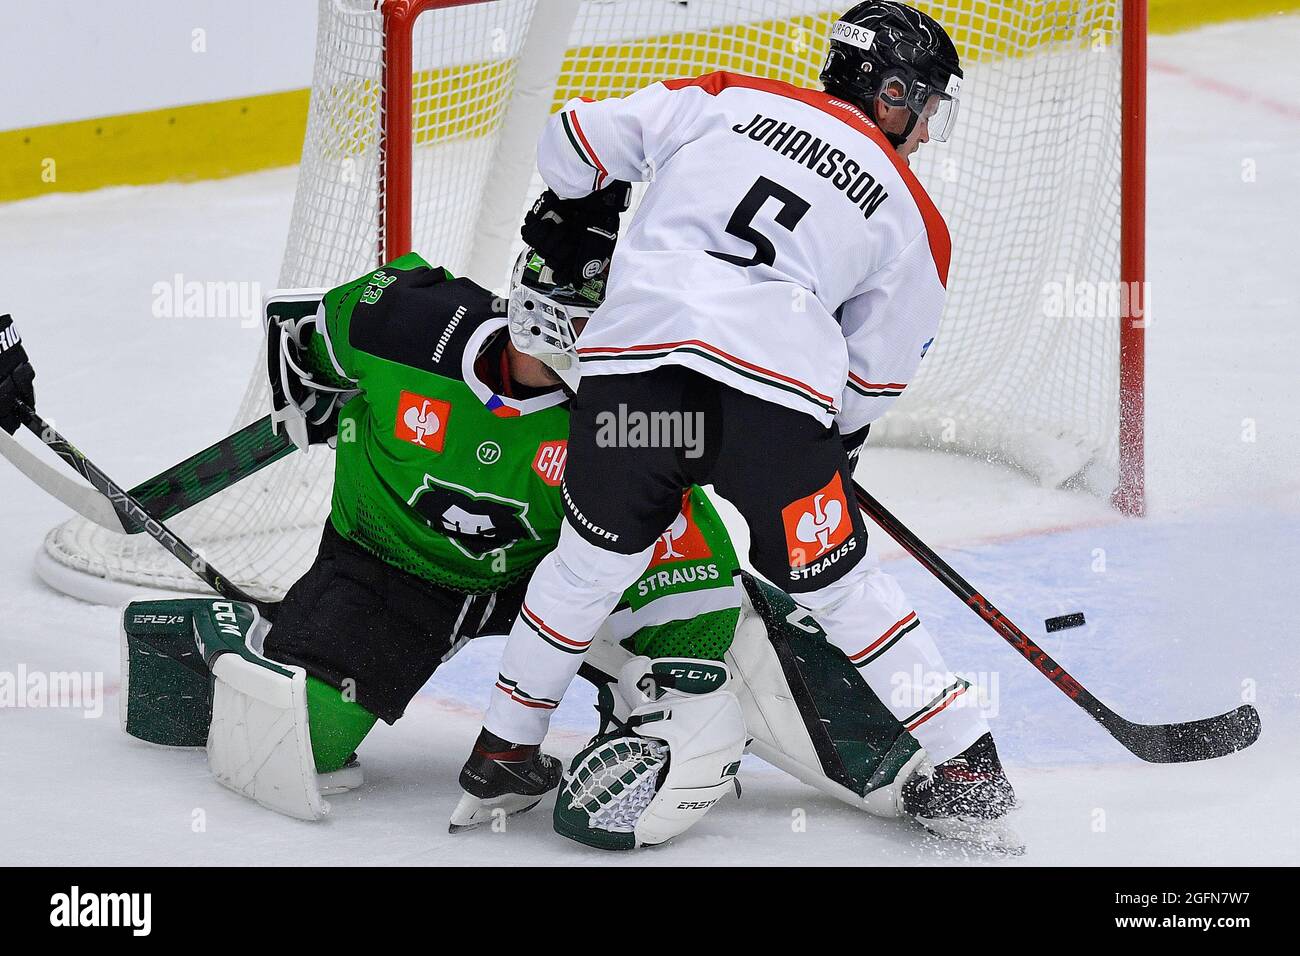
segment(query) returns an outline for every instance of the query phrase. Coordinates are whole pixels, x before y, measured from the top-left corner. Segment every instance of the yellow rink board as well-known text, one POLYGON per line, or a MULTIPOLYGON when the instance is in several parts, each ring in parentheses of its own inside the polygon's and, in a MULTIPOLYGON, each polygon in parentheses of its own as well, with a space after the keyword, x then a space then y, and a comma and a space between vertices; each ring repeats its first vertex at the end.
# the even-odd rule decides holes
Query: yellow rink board
MULTIPOLYGON (((106 186, 220 178, 299 162, 308 105, 308 90, 293 91, 0 132, 0 202, 59 192, 86 191, 106 186)), ((804 85, 813 85, 825 50, 830 17, 802 16, 782 20, 568 50, 555 98, 557 107, 572 95, 618 96, 660 78, 693 74, 711 66, 757 72, 804 85)), ((918 5, 931 13, 940 10, 965 62, 1020 54, 1046 43, 1104 43, 1114 30, 1112 5, 1085 23, 1077 19, 1082 0, 1025 0, 1015 3, 964 0, 943 4, 919 0, 918 5)), ((420 144, 489 132, 505 96, 469 100, 461 91, 505 89, 486 80, 506 71, 502 63, 478 63, 421 72, 414 78, 415 112, 428 118, 416 124, 415 139, 420 144)), ((1299 11, 1300 0, 1149 0, 1149 20, 1152 33, 1173 32, 1215 22, 1299 11)), ((373 86, 359 84, 355 125, 374 123, 373 86)))

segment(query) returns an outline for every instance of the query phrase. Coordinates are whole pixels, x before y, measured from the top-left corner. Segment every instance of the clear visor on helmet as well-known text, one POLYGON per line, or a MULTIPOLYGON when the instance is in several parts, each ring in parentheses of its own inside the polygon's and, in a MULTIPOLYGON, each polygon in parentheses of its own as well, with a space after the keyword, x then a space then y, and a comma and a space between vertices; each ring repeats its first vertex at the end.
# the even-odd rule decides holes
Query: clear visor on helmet
MULTIPOLYGON (((929 140, 947 143, 955 126, 958 113, 959 103, 956 97, 941 93, 928 92, 917 106, 909 99, 909 106, 921 117, 919 121, 927 124, 929 140)), ((925 84, 916 84, 924 88, 925 84)))
MULTIPOLYGON (((959 103, 956 95, 960 87, 960 79, 953 77, 949 82, 949 91, 940 91, 925 81, 918 79, 912 81, 904 94, 904 81, 898 77, 891 77, 882 85, 880 97, 888 105, 898 107, 904 106, 917 117, 917 123, 926 123, 929 141, 948 142, 956 123, 959 103)), ((902 129, 890 131, 901 133, 902 129)))

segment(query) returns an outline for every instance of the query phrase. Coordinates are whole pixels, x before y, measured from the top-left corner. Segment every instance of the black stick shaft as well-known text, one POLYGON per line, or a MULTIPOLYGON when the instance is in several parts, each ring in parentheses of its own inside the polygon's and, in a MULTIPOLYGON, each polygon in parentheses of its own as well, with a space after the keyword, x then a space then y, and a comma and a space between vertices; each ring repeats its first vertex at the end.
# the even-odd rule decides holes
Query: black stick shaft
POLYGON ((211 566, 187 544, 157 519, 132 495, 112 480, 84 454, 29 407, 20 403, 18 409, 25 426, 109 500, 115 510, 128 519, 139 524, 143 530, 217 593, 232 600, 251 603, 264 612, 268 609, 268 604, 251 596, 211 566))
MULTIPOLYGON (((130 493, 158 519, 165 521, 239 482, 297 449, 285 433, 275 431, 270 415, 268 415, 130 489, 130 493)), ((127 532, 134 533, 142 529, 129 527, 127 532)))

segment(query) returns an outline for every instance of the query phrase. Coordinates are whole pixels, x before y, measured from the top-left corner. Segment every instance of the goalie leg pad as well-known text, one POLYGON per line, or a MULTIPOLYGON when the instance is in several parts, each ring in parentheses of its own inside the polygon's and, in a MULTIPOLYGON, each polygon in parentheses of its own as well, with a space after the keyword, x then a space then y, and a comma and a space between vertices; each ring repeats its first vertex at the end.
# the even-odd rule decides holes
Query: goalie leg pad
MULTIPOLYGON (((150 743, 173 747, 209 747, 214 713, 229 722, 240 708, 249 709, 253 704, 235 691, 252 682, 254 696, 282 705, 294 694, 273 684, 264 686, 267 674, 294 675, 304 669, 269 661, 258 652, 268 626, 252 609, 240 604, 202 599, 134 601, 125 608, 120 635, 122 688, 119 698, 119 721, 126 734, 150 743), (219 675, 211 668, 230 653, 252 665, 251 678, 230 677, 236 666, 233 660, 221 665, 219 675)), ((356 704, 341 700, 339 692, 316 678, 306 677, 302 691, 305 710, 292 720, 296 731, 299 725, 319 734, 324 750, 324 772, 316 773, 317 788, 323 796, 341 793, 361 785, 365 779, 353 752, 376 719, 356 704)), ((265 781, 278 772, 278 764, 260 770, 262 779, 239 782, 241 773, 216 769, 230 759, 232 744, 228 725, 218 729, 214 771, 222 783, 279 810, 279 798, 261 799, 253 791, 269 787, 265 781)), ((287 812, 293 817, 314 814, 318 809, 309 797, 305 802, 294 800, 287 812)), ((309 737, 308 754, 316 750, 309 737)))
POLYGON ((815 619, 779 590, 745 574, 741 621, 726 658, 752 739, 749 750, 798 779, 853 806, 883 817, 900 817, 900 787, 926 754, 838 648, 831 644, 815 619))
POLYGON ((628 849, 661 844, 683 833, 737 785, 735 779, 746 742, 744 719, 739 702, 728 686, 730 676, 725 665, 716 662, 669 658, 653 661, 640 656, 629 661, 621 672, 616 691, 631 714, 617 731, 600 735, 574 759, 556 800, 554 828, 564 836, 602 849, 628 849))
POLYGON ((173 747, 204 747, 207 741, 211 711, 210 672, 194 641, 193 613, 209 604, 203 599, 132 601, 124 610, 120 629, 121 685, 118 708, 120 725, 126 734, 150 743, 173 747))
POLYGON ((227 601, 214 601, 194 618, 194 638, 213 674, 212 718, 207 743, 209 768, 220 784, 269 808, 298 819, 313 820, 323 817, 329 809, 321 794, 311 748, 307 712, 306 673, 302 668, 270 661, 253 650, 249 643, 264 627, 254 607, 227 601))

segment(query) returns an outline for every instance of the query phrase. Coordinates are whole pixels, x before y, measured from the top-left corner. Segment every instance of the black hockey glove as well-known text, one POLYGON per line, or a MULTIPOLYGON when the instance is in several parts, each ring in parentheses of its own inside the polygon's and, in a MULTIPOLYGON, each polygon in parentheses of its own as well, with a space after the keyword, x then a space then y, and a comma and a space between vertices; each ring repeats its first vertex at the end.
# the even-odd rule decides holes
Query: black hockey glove
POLYGON ((29 361, 16 327, 9 314, 0 315, 0 428, 13 435, 22 423, 17 407, 20 402, 31 408, 35 409, 34 384, 34 370, 29 361))
POLYGON ((561 199, 549 188, 541 194, 525 217, 521 235, 527 245, 541 255, 554 274, 558 284, 576 284, 599 275, 612 256, 619 232, 620 214, 629 207, 631 190, 629 182, 615 181, 603 189, 578 199, 561 199))
POLYGON ((869 433, 870 423, 853 432, 841 435, 841 439, 849 459, 851 467, 856 466, 860 453, 869 433))

